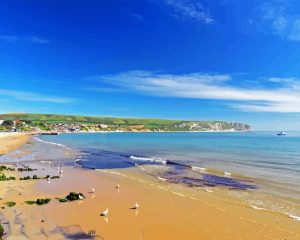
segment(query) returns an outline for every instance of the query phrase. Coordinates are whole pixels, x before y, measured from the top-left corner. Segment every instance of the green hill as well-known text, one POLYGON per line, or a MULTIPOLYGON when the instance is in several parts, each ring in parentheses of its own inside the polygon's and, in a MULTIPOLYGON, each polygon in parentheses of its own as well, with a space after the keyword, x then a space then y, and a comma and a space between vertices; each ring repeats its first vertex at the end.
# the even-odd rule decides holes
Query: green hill
POLYGON ((246 124, 241 123, 237 123, 218 121, 189 121, 173 120, 159 119, 137 118, 124 118, 102 117, 83 116, 75 115, 44 114, 11 113, 12 114, 0 114, 0 120, 21 120, 32 123, 56 124, 61 123, 69 124, 73 123, 90 125, 95 124, 101 124, 112 125, 120 127, 126 127, 136 125, 144 125, 148 129, 154 130, 156 129, 160 129, 172 131, 206 131, 210 130, 225 131, 229 130, 244 131, 250 130, 250 126, 246 124))

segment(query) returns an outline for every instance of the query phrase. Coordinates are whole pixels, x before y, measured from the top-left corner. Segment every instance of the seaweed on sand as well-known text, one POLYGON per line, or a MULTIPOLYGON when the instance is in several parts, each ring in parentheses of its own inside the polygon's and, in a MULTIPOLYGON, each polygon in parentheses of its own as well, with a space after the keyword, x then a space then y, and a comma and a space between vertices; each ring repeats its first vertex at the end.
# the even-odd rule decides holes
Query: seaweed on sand
POLYGON ((7 202, 5 203, 8 207, 12 207, 16 205, 16 202, 12 201, 7 202))
POLYGON ((70 192, 66 197, 66 199, 70 200, 68 201, 80 200, 82 196, 84 199, 84 195, 82 193, 70 192))
POLYGON ((47 198, 43 199, 38 199, 35 201, 29 200, 24 202, 27 204, 30 205, 36 204, 39 205, 43 205, 48 204, 51 200, 50 198, 47 198))
POLYGON ((0 223, 0 240, 2 240, 2 236, 4 235, 4 229, 2 225, 0 223))

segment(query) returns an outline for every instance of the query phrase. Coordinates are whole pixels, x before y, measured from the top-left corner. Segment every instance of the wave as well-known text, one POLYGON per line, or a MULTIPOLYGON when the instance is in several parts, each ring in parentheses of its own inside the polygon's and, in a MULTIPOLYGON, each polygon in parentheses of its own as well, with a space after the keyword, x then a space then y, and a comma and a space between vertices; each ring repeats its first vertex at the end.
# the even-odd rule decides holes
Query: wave
POLYGON ((172 165, 185 168, 192 169, 194 171, 199 171, 203 173, 203 172, 207 172, 208 170, 207 168, 194 166, 189 164, 186 164, 184 163, 171 160, 168 160, 166 161, 167 165, 172 165))
POLYGON ((148 161, 154 163, 167 164, 167 161, 160 158, 153 157, 149 158, 145 157, 133 156, 133 155, 129 157, 131 160, 136 161, 146 161, 144 162, 148 161))
POLYGON ((66 146, 66 145, 53 142, 46 141, 36 137, 34 139, 37 141, 44 143, 45 143, 58 146, 64 148, 68 150, 70 150, 72 149, 66 146))
POLYGON ((186 197, 187 196, 183 194, 178 192, 172 191, 170 190, 169 192, 178 196, 182 197, 186 197))
POLYGON ((157 179, 164 182, 168 181, 168 179, 160 177, 161 176, 157 176, 157 179))
POLYGON ((206 172, 207 170, 207 168, 192 166, 191 165, 192 170, 203 172, 206 172))
POLYGON ((256 205, 251 205, 252 208, 256 210, 267 210, 267 209, 255 206, 256 205))
POLYGON ((76 159, 75 158, 74 163, 85 161, 87 160, 80 158, 76 159))
POLYGON ((74 161, 74 165, 77 166, 81 167, 82 166, 78 163, 80 160, 81 159, 77 159, 75 160, 74 161))
POLYGON ((52 162, 51 161, 41 160, 42 163, 47 163, 51 164, 52 162))
POLYGON ((300 221, 300 216, 296 216, 296 215, 289 214, 288 217, 294 220, 300 221))

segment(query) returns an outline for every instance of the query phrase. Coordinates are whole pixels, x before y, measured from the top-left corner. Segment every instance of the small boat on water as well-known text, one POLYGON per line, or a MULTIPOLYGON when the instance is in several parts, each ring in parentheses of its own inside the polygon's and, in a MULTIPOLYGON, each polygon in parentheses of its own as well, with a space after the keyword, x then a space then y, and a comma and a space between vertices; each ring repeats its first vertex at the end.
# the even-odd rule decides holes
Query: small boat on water
POLYGON ((276 134, 279 136, 283 136, 287 135, 287 133, 282 131, 276 134))

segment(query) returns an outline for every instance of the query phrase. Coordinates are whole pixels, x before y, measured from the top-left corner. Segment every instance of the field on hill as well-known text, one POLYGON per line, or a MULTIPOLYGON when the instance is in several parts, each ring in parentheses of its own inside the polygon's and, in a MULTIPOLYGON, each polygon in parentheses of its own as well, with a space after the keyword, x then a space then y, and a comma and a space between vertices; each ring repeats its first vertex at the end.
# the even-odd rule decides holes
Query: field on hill
POLYGON ((137 118, 124 118, 102 117, 71 115, 47 114, 23 114, 19 113, 17 114, 0 114, 0 120, 21 120, 30 122, 35 123, 40 122, 48 124, 53 124, 62 123, 67 124, 76 123, 89 125, 94 124, 105 124, 113 126, 125 127, 139 125, 144 125, 145 128, 150 129, 162 129, 172 131, 212 130, 224 131, 233 129, 238 131, 241 130, 250 130, 250 126, 246 124, 240 123, 235 123, 219 121, 187 121, 173 120, 159 119, 137 118))

